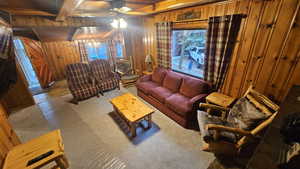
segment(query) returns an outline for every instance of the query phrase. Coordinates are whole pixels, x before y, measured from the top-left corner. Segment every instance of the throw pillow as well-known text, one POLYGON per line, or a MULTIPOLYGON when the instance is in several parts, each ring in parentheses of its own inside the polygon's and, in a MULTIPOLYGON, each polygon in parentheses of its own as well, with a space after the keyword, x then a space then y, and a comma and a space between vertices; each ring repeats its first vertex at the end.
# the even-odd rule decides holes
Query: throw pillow
POLYGON ((162 68, 156 68, 153 73, 152 76, 152 80, 160 85, 161 85, 166 74, 166 70, 162 68))
POLYGON ((249 101, 245 98, 244 97, 239 99, 230 111, 228 116, 227 120, 233 124, 235 124, 235 127, 240 128, 246 130, 251 130, 257 126, 260 122, 268 118, 271 115, 268 115, 264 113, 258 109, 249 101))

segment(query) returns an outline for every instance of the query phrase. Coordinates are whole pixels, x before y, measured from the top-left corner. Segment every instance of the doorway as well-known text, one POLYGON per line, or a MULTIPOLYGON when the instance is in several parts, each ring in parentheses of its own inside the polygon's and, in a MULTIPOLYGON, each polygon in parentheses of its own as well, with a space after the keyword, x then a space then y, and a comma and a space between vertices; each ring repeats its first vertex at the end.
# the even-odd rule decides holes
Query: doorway
POLYGON ((14 38, 13 42, 14 42, 16 57, 19 64, 23 72, 28 84, 28 87, 33 96, 41 93, 43 92, 43 89, 42 89, 39 81, 35 71, 29 58, 27 54, 22 41, 18 38, 14 38))

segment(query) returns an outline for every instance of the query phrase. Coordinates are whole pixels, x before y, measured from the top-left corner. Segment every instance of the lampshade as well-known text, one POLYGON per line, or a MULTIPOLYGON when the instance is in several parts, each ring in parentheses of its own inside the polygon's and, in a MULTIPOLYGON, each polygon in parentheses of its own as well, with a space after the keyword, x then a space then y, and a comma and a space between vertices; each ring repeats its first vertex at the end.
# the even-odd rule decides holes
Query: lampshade
POLYGON ((145 59, 145 63, 152 63, 152 58, 150 54, 149 54, 147 55, 146 55, 145 59))

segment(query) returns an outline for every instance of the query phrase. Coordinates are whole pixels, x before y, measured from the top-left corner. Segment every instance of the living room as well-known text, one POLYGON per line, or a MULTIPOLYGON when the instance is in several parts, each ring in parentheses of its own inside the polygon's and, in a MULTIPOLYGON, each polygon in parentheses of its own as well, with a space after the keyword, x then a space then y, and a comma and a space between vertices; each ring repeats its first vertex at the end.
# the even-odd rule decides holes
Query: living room
POLYGON ((293 169, 299 166, 300 138, 295 133, 299 132, 300 94, 300 34, 300 0, 294 0, 107 0, 58 0, 54 1, 38 0, 19 1, 15 0, 5 0, 0 3, 1 44, 0 67, 0 109, 1 115, 0 164, 3 169, 48 168, 127 169, 153 168, 220 169, 241 168, 254 169, 267 168, 293 169))

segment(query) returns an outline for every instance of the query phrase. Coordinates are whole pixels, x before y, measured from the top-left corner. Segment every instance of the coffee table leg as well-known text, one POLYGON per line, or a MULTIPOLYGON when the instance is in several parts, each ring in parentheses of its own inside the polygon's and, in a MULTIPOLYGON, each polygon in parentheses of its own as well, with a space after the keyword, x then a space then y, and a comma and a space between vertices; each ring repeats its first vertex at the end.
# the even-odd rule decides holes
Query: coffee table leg
POLYGON ((134 122, 130 124, 131 135, 132 139, 134 137, 136 137, 136 124, 134 122))
POLYGON ((148 125, 147 129, 150 129, 152 126, 152 118, 151 114, 147 116, 148 125))

